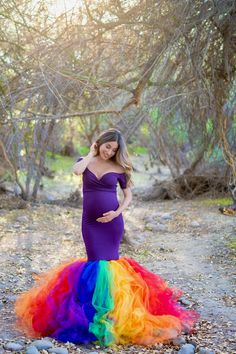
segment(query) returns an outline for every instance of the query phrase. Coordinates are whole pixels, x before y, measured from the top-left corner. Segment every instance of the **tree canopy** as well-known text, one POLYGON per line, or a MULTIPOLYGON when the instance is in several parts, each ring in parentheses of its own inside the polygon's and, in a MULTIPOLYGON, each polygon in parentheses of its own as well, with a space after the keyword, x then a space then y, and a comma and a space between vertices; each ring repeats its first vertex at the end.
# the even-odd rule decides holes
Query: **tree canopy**
POLYGON ((66 11, 55 14, 50 10, 51 2, 44 0, 34 2, 26 0, 9 0, 1 2, 0 9, 1 74, 0 87, 1 97, 0 134, 2 155, 7 157, 16 178, 18 168, 26 168, 28 172, 26 187, 22 186, 26 197, 29 193, 30 182, 34 180, 33 194, 36 196, 48 147, 56 142, 65 140, 72 136, 91 143, 95 134, 108 126, 118 126, 129 139, 137 136, 141 144, 146 145, 154 159, 168 165, 174 178, 186 171, 193 173, 206 159, 223 156, 236 179, 235 150, 236 119, 235 114, 236 33, 236 2, 228 0, 201 0, 197 1, 181 0, 174 1, 168 0, 136 0, 128 1, 112 0, 82 1, 66 11))

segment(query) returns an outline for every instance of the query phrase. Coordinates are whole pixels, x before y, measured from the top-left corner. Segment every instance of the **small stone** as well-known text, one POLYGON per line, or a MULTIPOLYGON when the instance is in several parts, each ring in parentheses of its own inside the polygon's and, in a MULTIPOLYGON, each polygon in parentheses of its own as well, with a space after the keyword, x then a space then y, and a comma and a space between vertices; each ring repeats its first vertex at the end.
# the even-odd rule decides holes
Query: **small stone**
POLYGON ((39 354, 40 353, 37 348, 33 345, 30 345, 27 349, 26 354, 39 354))
POLYGON ((197 221, 193 221, 193 223, 192 221, 190 225, 194 228, 199 228, 200 226, 200 225, 197 221))
POLYGON ((36 340, 32 342, 32 345, 36 347, 39 351, 40 350, 46 349, 46 350, 53 347, 53 345, 50 341, 46 340, 42 340, 44 339, 40 340, 36 340))
POLYGON ((44 354, 48 354, 48 351, 44 349, 40 351, 42 352, 40 353, 44 354))
POLYGON ((173 342, 173 345, 179 346, 185 344, 186 342, 185 338, 183 337, 178 337, 174 339, 173 338, 172 344, 173 342))
POLYGON ((160 212, 158 211, 156 212, 155 213, 155 217, 162 217, 163 213, 164 212, 160 212))
POLYGON ((37 230, 37 226, 35 225, 27 225, 26 229, 30 231, 37 230))
POLYGON ((15 224, 11 226, 13 227, 11 228, 17 229, 21 228, 21 225, 17 224, 15 224))
POLYGON ((22 350, 23 348, 24 347, 20 344, 16 342, 11 342, 7 343, 4 347, 6 347, 4 348, 11 351, 15 351, 17 352, 22 350))
POLYGON ((207 348, 202 348, 199 350, 199 354, 215 354, 215 352, 210 350, 207 348))
POLYGON ((17 217, 16 220, 18 222, 23 222, 21 223, 28 222, 29 221, 28 217, 24 215, 17 217))
POLYGON ((9 295, 6 297, 9 302, 15 302, 18 296, 16 295, 9 295))
MULTIPOLYGON (((189 340, 188 343, 189 344, 193 345, 196 349, 198 345, 197 342, 196 342, 193 340, 189 340)), ((189 333, 189 329, 188 328, 187 335, 189 333)))
POLYGON ((194 354, 195 352, 195 347, 191 344, 184 344, 178 352, 178 354, 194 354))
POLYGON ((56 348, 52 348, 48 350, 49 353, 60 354, 68 354, 68 350, 65 348, 60 347, 56 348))
POLYGON ((47 201, 54 201, 55 200, 55 196, 52 195, 48 193, 45 195, 47 201))
POLYGON ((187 306, 191 306, 192 304, 189 300, 183 297, 178 300, 184 305, 187 306))
POLYGON ((153 224, 149 223, 145 225, 145 230, 152 231, 153 231, 153 224))
POLYGON ((166 226, 162 224, 158 223, 148 223, 147 225, 146 223, 145 229, 151 231, 164 231, 166 230, 166 226))
POLYGON ((166 231, 166 229, 167 229, 165 225, 158 223, 152 225, 152 230, 155 231, 166 231))
POLYGON ((167 213, 165 213, 161 215, 161 219, 166 220, 171 220, 172 218, 171 214, 167 213))
POLYGON ((32 275, 37 275, 41 273, 42 271, 37 270, 39 269, 32 268, 30 272, 32 275))
POLYGON ((149 216, 144 216, 143 219, 144 222, 148 223, 153 221, 153 217, 149 216))

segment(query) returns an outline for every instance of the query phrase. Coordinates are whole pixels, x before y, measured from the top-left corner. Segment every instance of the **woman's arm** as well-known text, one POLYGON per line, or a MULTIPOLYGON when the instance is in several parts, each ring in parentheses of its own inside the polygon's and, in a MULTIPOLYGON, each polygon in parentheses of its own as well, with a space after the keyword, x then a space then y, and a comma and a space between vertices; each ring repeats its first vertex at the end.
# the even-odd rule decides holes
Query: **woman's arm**
POLYGON ((132 199, 132 193, 130 188, 125 188, 127 189, 122 189, 124 197, 120 205, 117 210, 112 210, 102 214, 104 215, 95 220, 103 223, 109 222, 120 215, 125 208, 127 208, 130 203, 132 199))
POLYGON ((122 189, 124 197, 120 205, 116 211, 115 211, 117 215, 115 216, 117 216, 123 212, 123 210, 127 208, 130 203, 132 199, 132 193, 130 188, 129 187, 125 189, 122 189))
POLYGON ((73 173, 77 175, 79 175, 83 173, 86 168, 93 157, 94 156, 95 156, 97 152, 96 147, 96 143, 93 143, 91 147, 90 146, 90 151, 87 156, 86 156, 80 161, 76 163, 75 164, 73 167, 73 173))

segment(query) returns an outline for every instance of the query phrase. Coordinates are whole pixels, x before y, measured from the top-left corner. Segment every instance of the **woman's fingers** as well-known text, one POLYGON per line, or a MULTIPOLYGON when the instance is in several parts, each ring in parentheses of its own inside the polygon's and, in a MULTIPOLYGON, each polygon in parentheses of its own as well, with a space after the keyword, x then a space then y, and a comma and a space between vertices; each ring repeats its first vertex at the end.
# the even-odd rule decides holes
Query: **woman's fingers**
POLYGON ((113 219, 106 216, 103 217, 99 217, 101 218, 96 219, 96 221, 101 222, 108 222, 112 220, 113 219))
POLYGON ((113 210, 103 213, 103 216, 98 218, 97 220, 96 218, 96 221, 101 222, 108 222, 112 220, 113 220, 113 219, 115 216, 115 212, 113 210))
POLYGON ((106 216, 112 213, 112 211, 107 212, 103 213, 103 216, 106 216))
POLYGON ((95 156, 97 153, 97 145, 95 142, 91 144, 93 145, 90 146, 90 152, 95 156))

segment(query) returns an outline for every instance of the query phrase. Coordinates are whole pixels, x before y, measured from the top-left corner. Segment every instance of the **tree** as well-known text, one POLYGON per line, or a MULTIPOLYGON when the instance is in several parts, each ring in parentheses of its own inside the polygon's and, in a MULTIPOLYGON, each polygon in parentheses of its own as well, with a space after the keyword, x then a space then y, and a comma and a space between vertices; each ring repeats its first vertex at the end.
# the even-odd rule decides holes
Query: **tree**
MULTIPOLYGON (((186 171, 193 174, 217 148, 221 149, 235 180, 235 145, 232 136, 232 127, 235 134, 234 100, 235 64, 235 48, 236 44, 235 25, 236 8, 235 1, 204 1, 138 0, 130 2, 117 0, 82 1, 78 8, 52 18, 45 2, 41 1, 32 10, 32 4, 26 0, 22 2, 4 2, 2 6, 3 21, 0 39, 4 45, 1 67, 4 73, 1 88, 2 95, 1 116, 2 124, 9 126, 10 131, 17 131, 22 122, 25 129, 29 129, 26 123, 31 124, 31 152, 36 149, 32 137, 37 135, 35 129, 41 127, 42 137, 45 133, 49 142, 55 128, 64 118, 76 119, 84 130, 84 137, 92 139, 94 133, 107 124, 118 125, 130 136, 145 120, 149 124, 151 137, 149 146, 164 164, 168 164, 174 178, 186 171)), ((45 164, 42 159, 47 150, 40 146, 40 163, 34 164, 36 180, 40 181, 40 173, 36 166, 45 164)), ((18 154, 14 160, 20 159, 18 154)))

